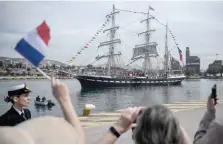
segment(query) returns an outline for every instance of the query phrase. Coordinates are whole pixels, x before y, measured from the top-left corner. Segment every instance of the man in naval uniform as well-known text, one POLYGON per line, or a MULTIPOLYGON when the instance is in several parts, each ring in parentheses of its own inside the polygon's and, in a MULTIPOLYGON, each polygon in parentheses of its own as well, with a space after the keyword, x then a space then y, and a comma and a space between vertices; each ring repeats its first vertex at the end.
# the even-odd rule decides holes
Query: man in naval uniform
POLYGON ((8 97, 6 98, 5 99, 6 102, 10 102, 12 103, 12 107, 4 114, 0 117, 0 126, 14 126, 22 122, 31 118, 31 114, 29 110, 27 108, 30 102, 29 95, 30 91, 31 92, 27 87, 27 85, 23 84, 21 85, 15 86, 11 88, 8 92, 8 97))

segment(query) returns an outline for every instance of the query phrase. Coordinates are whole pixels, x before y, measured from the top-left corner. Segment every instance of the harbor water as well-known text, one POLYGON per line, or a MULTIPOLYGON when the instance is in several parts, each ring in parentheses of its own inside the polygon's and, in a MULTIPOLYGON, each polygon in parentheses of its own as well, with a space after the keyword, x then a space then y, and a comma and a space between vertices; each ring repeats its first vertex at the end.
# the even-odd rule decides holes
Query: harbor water
MULTIPOLYGON (((179 101, 192 100, 202 100, 206 99, 211 92, 211 88, 216 82, 218 95, 220 98, 223 94, 223 80, 209 80, 205 79, 191 80, 184 80, 180 86, 158 86, 136 87, 129 88, 131 87, 116 88, 104 89, 86 90, 82 90, 79 82, 75 79, 71 79, 69 80, 60 80, 65 83, 69 86, 71 97, 72 102, 78 114, 81 115, 83 108, 85 104, 93 104, 97 107, 91 112, 95 113, 102 112, 110 112, 114 111, 128 107, 135 106, 147 106, 155 104, 166 104, 175 102, 179 101)), ((2 114, 10 108, 11 104, 4 102, 4 96, 7 96, 7 91, 10 87, 24 83, 26 83, 32 91, 31 95, 31 103, 29 107, 32 113, 32 117, 48 115, 63 116, 58 103, 54 98, 51 91, 51 83, 47 80, 0 80, 0 87, 1 88, 0 95, 0 115, 2 114), (39 108, 34 105, 34 100, 38 95, 41 97, 45 96, 48 99, 50 99, 56 103, 56 105, 50 109, 46 108, 39 108)))

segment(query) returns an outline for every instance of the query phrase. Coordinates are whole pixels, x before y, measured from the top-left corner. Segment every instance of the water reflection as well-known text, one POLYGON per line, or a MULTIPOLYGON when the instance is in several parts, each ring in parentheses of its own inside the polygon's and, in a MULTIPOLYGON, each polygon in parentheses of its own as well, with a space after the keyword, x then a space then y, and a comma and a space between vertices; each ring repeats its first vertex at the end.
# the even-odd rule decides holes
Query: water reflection
MULTIPOLYGON (((101 111, 114 111, 121 108, 124 108, 132 106, 147 106, 151 105, 156 104, 170 103, 174 99, 169 99, 176 94, 173 93, 176 93, 176 89, 181 90, 182 86, 151 86, 150 87, 142 86, 140 87, 134 87, 130 88, 126 87, 122 88, 108 88, 92 90, 90 89, 79 90, 81 91, 77 93, 77 102, 81 102, 90 103, 96 105, 96 112, 101 111)), ((79 106, 80 106, 80 104, 75 104, 79 106)), ((84 104, 81 104, 82 108, 84 104)))
POLYGON ((35 105, 35 107, 38 114, 40 111, 44 111, 43 112, 47 110, 52 110, 52 107, 46 106, 41 106, 35 105))
POLYGON ((35 105, 35 109, 37 114, 39 115, 37 116, 42 115, 44 115, 47 111, 49 115, 49 111, 52 111, 53 106, 52 108, 52 106, 43 106, 35 105))
POLYGON ((165 104, 169 103, 169 91, 168 86, 165 86, 163 89, 163 97, 164 95, 163 100, 163 104, 165 104))

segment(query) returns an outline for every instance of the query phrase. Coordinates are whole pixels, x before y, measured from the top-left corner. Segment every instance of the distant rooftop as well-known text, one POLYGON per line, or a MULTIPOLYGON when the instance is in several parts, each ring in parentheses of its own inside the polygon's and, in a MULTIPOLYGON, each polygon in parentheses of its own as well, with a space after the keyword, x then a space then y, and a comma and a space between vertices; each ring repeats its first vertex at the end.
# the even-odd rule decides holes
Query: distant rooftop
POLYGON ((199 61, 201 59, 197 56, 189 56, 188 59, 189 62, 199 61))
POLYGON ((215 64, 220 63, 218 64, 222 64, 222 60, 215 60, 213 63, 215 64))

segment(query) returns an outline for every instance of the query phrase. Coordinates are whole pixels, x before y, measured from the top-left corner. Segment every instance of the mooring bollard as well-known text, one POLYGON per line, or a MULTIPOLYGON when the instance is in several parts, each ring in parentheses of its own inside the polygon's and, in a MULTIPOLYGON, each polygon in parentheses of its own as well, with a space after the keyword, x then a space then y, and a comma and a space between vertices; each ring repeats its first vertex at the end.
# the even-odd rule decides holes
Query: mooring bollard
POLYGON ((83 116, 89 116, 91 111, 91 110, 95 108, 95 105, 91 104, 85 104, 85 106, 83 110, 83 116))

